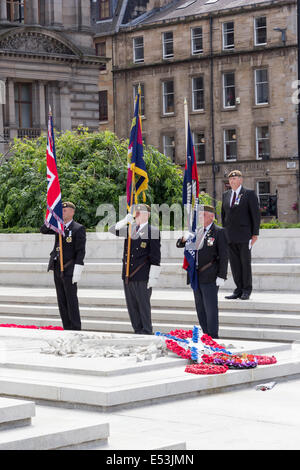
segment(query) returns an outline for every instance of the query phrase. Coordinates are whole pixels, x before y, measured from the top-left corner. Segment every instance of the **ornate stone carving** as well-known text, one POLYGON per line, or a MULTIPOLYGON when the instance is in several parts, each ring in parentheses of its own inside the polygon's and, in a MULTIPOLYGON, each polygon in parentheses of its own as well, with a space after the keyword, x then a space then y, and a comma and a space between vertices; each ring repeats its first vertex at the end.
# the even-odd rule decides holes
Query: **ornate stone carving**
POLYGON ((41 33, 35 32, 23 32, 21 33, 15 33, 5 37, 4 39, 0 40, 0 51, 10 52, 25 53, 44 55, 62 55, 60 56, 68 55, 75 56, 74 52, 68 47, 57 39, 51 37, 41 33))

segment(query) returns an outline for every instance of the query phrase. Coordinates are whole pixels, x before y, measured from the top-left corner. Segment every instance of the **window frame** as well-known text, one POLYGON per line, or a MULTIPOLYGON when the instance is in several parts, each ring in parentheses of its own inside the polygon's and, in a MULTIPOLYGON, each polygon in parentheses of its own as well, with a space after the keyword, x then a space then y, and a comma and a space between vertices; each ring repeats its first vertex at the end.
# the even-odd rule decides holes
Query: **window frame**
POLYGON ((137 36, 132 38, 133 40, 133 62, 136 63, 143 63, 144 61, 144 37, 142 36, 137 36), (142 49, 142 57, 141 59, 137 59, 137 55, 136 53, 137 49, 142 49), (137 40, 141 40, 142 38, 142 46, 137 46, 137 43, 136 45, 137 40))
POLYGON ((222 72, 222 84, 223 104, 223 109, 232 109, 236 107, 236 86, 235 75, 235 71, 226 71, 222 72), (234 104, 232 105, 227 105, 226 102, 226 90, 230 89, 228 88, 233 88, 234 92, 234 104), (230 74, 233 75, 234 83, 233 85, 226 85, 225 87, 225 76, 230 74))
POLYGON ((174 58, 174 38, 173 31, 167 31, 162 33, 162 37, 163 53, 163 59, 170 59, 174 58), (172 44, 172 53, 168 54, 166 52, 166 48, 168 44, 172 44), (166 40, 165 36, 168 34, 170 34, 172 35, 172 39, 166 40))
POLYGON ((141 84, 133 84, 133 110, 135 107, 135 99, 138 93, 138 88, 140 85, 141 89, 141 117, 145 118, 145 87, 144 83, 139 83, 141 84))
POLYGON ((256 68, 254 71, 254 76, 255 100, 255 104, 256 106, 260 106, 269 105, 269 71, 267 67, 262 67, 264 68, 256 68), (267 89, 267 101, 262 102, 258 102, 257 100, 258 96, 257 89, 258 85, 262 85, 264 84, 266 83, 268 88, 267 89), (267 81, 265 82, 257 82, 257 72, 259 72, 260 71, 266 71, 267 73, 267 81))
POLYGON ((191 51, 192 55, 197 55, 203 53, 203 30, 202 26, 196 26, 198 27, 191 28, 191 51), (201 49, 195 50, 194 45, 196 39, 200 39, 199 38, 201 39, 201 49), (196 36, 194 36, 194 32, 196 29, 200 29, 201 30, 201 34, 199 34, 196 36))
POLYGON ((254 17, 254 45, 257 46, 267 45, 267 17, 265 16, 254 17), (266 21, 265 30, 266 41, 264 42, 258 42, 257 39, 258 36, 257 31, 259 29, 263 29, 263 27, 257 27, 257 20, 262 19, 260 18, 265 18, 266 21))
POLYGON ((100 21, 106 20, 110 18, 111 18, 111 9, 110 0, 99 0, 98 7, 99 18, 97 19, 100 21), (103 5, 102 9, 101 6, 101 5, 103 5), (106 15, 107 16, 102 16, 102 15, 106 15), (108 13, 108 17, 107 15, 108 13))
POLYGON ((235 48, 235 33, 234 35, 235 30, 234 25, 234 21, 230 21, 222 23, 222 49, 223 51, 232 50, 235 48), (229 34, 233 34, 233 44, 227 45, 225 45, 225 33, 227 37, 229 34), (225 31, 225 25, 229 25, 227 24, 232 23, 233 25, 233 29, 230 31, 226 31, 226 34, 225 31))
POLYGON ((108 122, 108 90, 101 90, 98 92, 99 104, 99 122, 101 123, 108 122), (104 103, 103 107, 106 112, 106 113, 104 112, 102 116, 101 113, 101 101, 100 97, 102 93, 103 94, 105 93, 106 99, 105 98, 106 103, 104 103), (103 119, 102 117, 103 115, 103 119))
POLYGON ((25 13, 26 9, 26 0, 6 0, 7 13, 7 17, 8 21, 14 23, 25 24, 26 22, 26 17, 25 13), (15 6, 18 7, 18 16, 16 19, 15 16, 15 6), (23 10, 23 14, 22 16, 22 12, 23 10))
POLYGON ((163 104, 162 108, 163 116, 173 116, 175 113, 175 84, 174 79, 168 79, 162 81, 162 106, 163 104), (173 111, 169 112, 166 111, 166 97, 170 95, 174 96, 173 97, 173 111), (167 83, 173 83, 173 92, 171 93, 165 93, 165 87, 167 83))
POLYGON ((205 164, 206 162, 206 146, 205 131, 201 130, 196 130, 192 132, 194 147, 195 148, 196 162, 198 164, 205 164), (197 157, 198 154, 197 149, 198 147, 199 149, 202 147, 204 154, 204 160, 199 160, 197 157), (198 143, 196 140, 196 135, 202 135, 202 137, 198 143), (202 138, 205 141, 201 142, 202 138))
POLYGON ((15 85, 14 96, 14 100, 15 110, 17 106, 18 108, 18 114, 16 111, 16 117, 17 125, 19 129, 32 129, 33 127, 33 94, 32 83, 20 82, 16 82, 15 85), (30 117, 29 115, 30 126, 24 126, 22 122, 22 112, 21 105, 23 104, 29 104, 30 106, 30 117), (23 86, 27 86, 29 87, 29 91, 30 97, 29 101, 21 99, 22 94, 21 90, 23 86), (16 88, 18 88, 18 98, 17 100, 16 93, 16 88))
POLYGON ((165 155, 171 159, 172 163, 175 163, 176 159, 176 151, 175 134, 169 133, 162 135, 163 153, 165 155), (173 153, 172 157, 167 153, 165 151, 166 148, 168 148, 172 149, 172 153, 173 153), (172 139, 172 140, 170 145, 166 145, 165 140, 165 139, 172 139))
POLYGON ((205 101, 204 82, 204 77, 203 75, 199 75, 199 76, 192 77, 192 111, 195 112, 204 111, 205 107, 205 101), (195 93, 199 93, 197 92, 201 93, 202 91, 202 99, 203 107, 201 108, 196 108, 195 105, 195 93), (194 84, 195 80, 197 80, 198 79, 202 79, 202 88, 199 88, 195 89, 194 84))
POLYGON ((223 144, 224 162, 233 162, 237 161, 237 135, 236 128, 226 128, 228 129, 223 129, 223 144), (234 159, 232 158, 227 158, 226 145, 226 144, 235 143, 236 147, 236 154, 234 159), (234 131, 236 138, 231 140, 226 140, 226 133, 230 131, 234 131))
POLYGON ((261 161, 265 161, 270 159, 270 147, 271 149, 270 142, 270 129, 269 125, 265 124, 267 125, 259 125, 255 127, 255 140, 256 156, 256 160, 261 161), (268 141, 268 145, 269 149, 268 158, 264 158, 259 156, 259 142, 261 142, 262 141, 268 141), (268 137, 266 138, 261 137, 260 139, 258 136, 258 130, 263 128, 267 128, 268 132, 268 137))

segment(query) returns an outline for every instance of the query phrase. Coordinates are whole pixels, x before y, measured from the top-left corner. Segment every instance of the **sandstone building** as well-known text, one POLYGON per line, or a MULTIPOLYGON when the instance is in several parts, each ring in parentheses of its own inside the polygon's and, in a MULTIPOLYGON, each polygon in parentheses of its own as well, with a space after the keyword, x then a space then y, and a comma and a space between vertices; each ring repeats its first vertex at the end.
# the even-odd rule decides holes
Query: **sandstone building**
POLYGON ((95 43, 102 57, 110 57, 106 70, 100 71, 100 129, 110 128, 120 137, 128 137, 133 111, 134 96, 140 83, 143 96, 143 135, 146 143, 156 146, 178 164, 183 165, 185 160, 184 113, 184 97, 188 100, 189 117, 197 155, 200 187, 218 200, 227 184, 227 175, 231 169, 240 169, 245 176, 245 186, 255 189, 260 198, 262 215, 270 218, 278 216, 279 220, 293 222, 298 220, 299 178, 297 140, 297 105, 293 99, 297 77, 297 45, 296 0, 178 0, 172 1, 148 0, 102 1, 94 1, 93 28, 95 32, 95 43))
POLYGON ((49 105, 51 105, 55 127, 60 130, 73 129, 80 125, 86 126, 93 130, 98 130, 99 122, 99 107, 98 100, 99 70, 106 61, 96 56, 91 25, 91 0, 0 0, 0 152, 6 150, 8 142, 16 136, 21 137, 25 136, 32 137, 38 136, 46 128, 49 105))

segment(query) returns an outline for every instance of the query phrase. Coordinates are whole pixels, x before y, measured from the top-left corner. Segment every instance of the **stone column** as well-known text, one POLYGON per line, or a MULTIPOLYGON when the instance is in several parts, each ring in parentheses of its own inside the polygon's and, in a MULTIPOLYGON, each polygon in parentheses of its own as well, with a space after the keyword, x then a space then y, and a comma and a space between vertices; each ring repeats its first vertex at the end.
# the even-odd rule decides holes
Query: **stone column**
POLYGON ((31 7, 32 15, 31 13, 32 20, 32 24, 37 25, 39 24, 39 4, 38 0, 31 0, 31 7))
POLYGON ((71 99, 69 86, 70 85, 65 82, 61 82, 59 83, 60 95, 60 105, 61 127, 61 131, 71 130, 72 125, 71 122, 71 99))
POLYGON ((79 22, 78 27, 79 25, 79 30, 84 31, 91 31, 91 9, 90 2, 86 2, 85 0, 79 0, 79 22))
POLYGON ((17 125, 16 121, 15 104, 15 95, 14 84, 14 80, 10 78, 8 78, 8 101, 9 121, 10 135, 10 139, 13 140, 13 138, 17 136, 17 125))
POLYGON ((40 113, 39 118, 39 123, 41 130, 46 130, 47 128, 46 118, 45 99, 45 86, 46 82, 42 81, 38 81, 38 87, 39 107, 40 113))
MULTIPOLYGON (((3 109, 3 105, 1 97, 2 96, 1 92, 1 88, 0 91, 0 154, 3 153, 4 153, 4 122, 3 109)), ((1 87, 1 83, 0 85, 1 87)))
POLYGON ((53 0, 53 26, 59 27, 63 27, 63 19, 62 0, 53 0))
POLYGON ((7 22, 7 6, 6 1, 2 0, 0 3, 0 23, 4 23, 7 22))

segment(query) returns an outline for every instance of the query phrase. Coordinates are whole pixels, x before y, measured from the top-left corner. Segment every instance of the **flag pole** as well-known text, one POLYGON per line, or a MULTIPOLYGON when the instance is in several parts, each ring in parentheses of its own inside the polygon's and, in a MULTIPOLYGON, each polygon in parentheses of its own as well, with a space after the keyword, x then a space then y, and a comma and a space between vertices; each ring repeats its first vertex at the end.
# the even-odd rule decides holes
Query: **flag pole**
MULTIPOLYGON (((60 262, 60 266, 61 274, 62 276, 64 271, 63 256, 63 250, 62 239, 62 235, 63 234, 59 233, 59 246, 60 262)), ((52 116, 51 104, 50 106, 49 104, 49 116, 52 116)))
POLYGON ((186 142, 185 150, 187 153, 187 149, 188 133, 188 107, 187 100, 188 99, 184 98, 184 110, 185 128, 185 144, 186 142))

